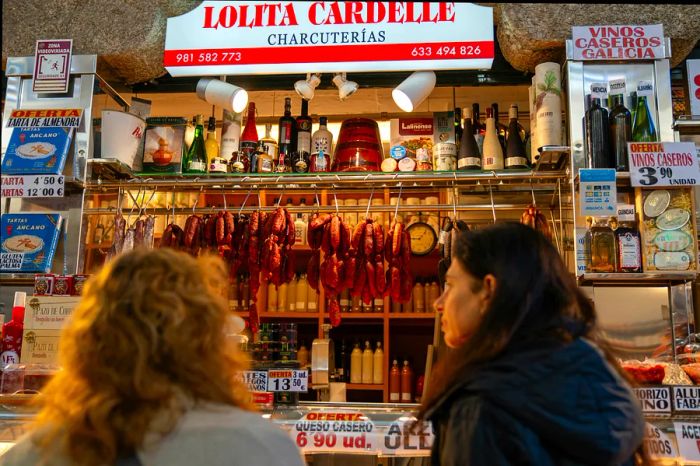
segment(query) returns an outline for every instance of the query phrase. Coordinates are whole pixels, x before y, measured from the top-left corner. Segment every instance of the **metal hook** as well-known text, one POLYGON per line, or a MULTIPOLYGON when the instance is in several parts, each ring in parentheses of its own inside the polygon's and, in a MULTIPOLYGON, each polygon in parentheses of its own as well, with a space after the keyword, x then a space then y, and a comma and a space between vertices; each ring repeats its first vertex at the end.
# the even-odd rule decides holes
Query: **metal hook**
POLYGON ((369 212, 373 197, 373 195, 375 191, 375 187, 373 185, 368 202, 368 205, 366 211, 365 217, 366 219, 369 215, 369 212))
POLYGON ((397 200, 397 202, 394 215, 394 223, 396 223, 396 219, 397 217, 401 199, 403 184, 402 186, 402 182, 400 182, 399 185, 400 188, 397 200))
MULTIPOLYGON (((197 196, 193 205, 192 212, 193 215, 195 215, 195 211, 199 201, 199 196, 197 196)), ((204 186, 200 186, 200 195, 203 191, 204 186)))
POLYGON ((317 192, 315 192, 315 196, 316 212, 318 213, 320 210, 320 204, 319 197, 317 192))
POLYGON ((336 214, 339 214, 339 209, 337 199, 337 197, 334 189, 333 193, 335 206, 336 210, 336 214))
POLYGON ((494 201, 492 189, 491 184, 489 184, 489 191, 491 203, 492 214, 493 218, 493 222, 496 223, 496 214, 494 201))
POLYGON ((530 181, 530 185, 532 198, 532 204, 535 208, 537 206, 536 201, 535 193, 534 192, 534 188, 532 182, 533 181, 530 181))
POLYGON ((225 189, 222 195, 223 197, 224 211, 228 210, 227 209, 227 205, 226 194, 225 189))
POLYGON ((243 209, 247 202, 252 191, 252 188, 250 188, 239 210, 238 215, 239 217, 241 214, 243 209))
POLYGON ((459 193, 459 189, 455 186, 453 186, 453 220, 457 221, 457 208, 456 210, 457 204, 457 200, 459 193))

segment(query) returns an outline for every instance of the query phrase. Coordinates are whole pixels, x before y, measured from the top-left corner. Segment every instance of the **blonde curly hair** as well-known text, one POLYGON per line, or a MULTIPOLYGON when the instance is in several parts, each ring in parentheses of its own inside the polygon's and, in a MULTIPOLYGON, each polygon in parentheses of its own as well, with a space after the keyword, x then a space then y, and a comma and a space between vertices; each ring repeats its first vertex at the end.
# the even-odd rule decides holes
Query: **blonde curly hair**
POLYGON ((38 401, 41 407, 35 423, 36 441, 47 459, 59 446, 62 453, 75 465, 113 464, 117 456, 143 448, 146 436, 156 426, 156 433, 164 435, 171 431, 188 406, 199 401, 216 402, 248 409, 249 392, 236 376, 245 366, 245 360, 223 333, 229 316, 228 304, 220 293, 227 285, 227 273, 223 262, 217 257, 194 258, 186 254, 166 248, 154 250, 140 249, 118 256, 86 283, 83 296, 61 336, 59 354, 62 368, 47 385, 38 401))

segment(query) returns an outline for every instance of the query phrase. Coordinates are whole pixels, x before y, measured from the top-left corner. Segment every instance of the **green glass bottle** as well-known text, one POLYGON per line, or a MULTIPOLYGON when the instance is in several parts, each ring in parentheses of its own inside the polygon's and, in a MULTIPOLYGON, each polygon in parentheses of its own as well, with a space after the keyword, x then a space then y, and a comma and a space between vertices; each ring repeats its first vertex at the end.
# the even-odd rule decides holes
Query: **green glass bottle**
POLYGON ((207 159, 205 147, 203 123, 203 115, 196 115, 195 137, 183 161, 183 171, 186 173, 207 173, 207 159))
POLYGON ((636 111, 634 115, 634 119, 632 131, 632 142, 657 142, 657 134, 648 104, 646 95, 638 95, 637 100, 636 111))

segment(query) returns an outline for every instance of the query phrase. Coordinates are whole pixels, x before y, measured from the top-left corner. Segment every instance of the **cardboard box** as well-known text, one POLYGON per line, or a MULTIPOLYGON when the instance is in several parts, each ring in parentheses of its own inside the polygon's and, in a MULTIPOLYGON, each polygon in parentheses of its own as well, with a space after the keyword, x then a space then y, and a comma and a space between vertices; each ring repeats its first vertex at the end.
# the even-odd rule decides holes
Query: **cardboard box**
POLYGON ((143 155, 143 173, 155 174, 164 173, 171 174, 177 174, 182 173, 182 160, 185 146, 184 139, 187 120, 180 117, 155 117, 146 119, 146 125, 143 155))
POLYGON ((61 332, 81 297, 73 296, 66 297, 44 296, 34 296, 27 298, 26 304, 21 356, 20 363, 25 364, 57 364, 58 345, 61 332))

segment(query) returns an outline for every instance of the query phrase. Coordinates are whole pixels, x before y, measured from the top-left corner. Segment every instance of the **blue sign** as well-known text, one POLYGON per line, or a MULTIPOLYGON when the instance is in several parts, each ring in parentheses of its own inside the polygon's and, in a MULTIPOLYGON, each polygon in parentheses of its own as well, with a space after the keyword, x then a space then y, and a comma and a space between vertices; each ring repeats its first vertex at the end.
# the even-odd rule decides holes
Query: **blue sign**
POLYGON ((616 171, 613 169, 579 169, 579 190, 582 216, 604 217, 615 216, 617 211, 616 171))

